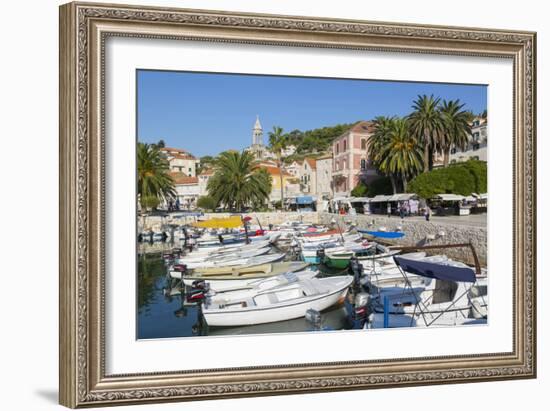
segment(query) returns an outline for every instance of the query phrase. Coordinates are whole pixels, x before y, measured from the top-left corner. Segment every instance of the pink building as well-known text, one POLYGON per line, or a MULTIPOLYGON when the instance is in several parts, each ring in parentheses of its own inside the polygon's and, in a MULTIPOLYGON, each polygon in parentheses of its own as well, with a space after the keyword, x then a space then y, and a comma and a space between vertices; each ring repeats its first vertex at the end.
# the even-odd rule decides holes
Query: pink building
POLYGON ((374 131, 374 126, 372 122, 368 121, 360 121, 343 134, 334 140, 332 144, 333 160, 332 182, 335 197, 342 196, 349 196, 352 190, 361 180, 367 183, 379 177, 376 170, 370 167, 367 155, 367 151, 369 138, 374 131))

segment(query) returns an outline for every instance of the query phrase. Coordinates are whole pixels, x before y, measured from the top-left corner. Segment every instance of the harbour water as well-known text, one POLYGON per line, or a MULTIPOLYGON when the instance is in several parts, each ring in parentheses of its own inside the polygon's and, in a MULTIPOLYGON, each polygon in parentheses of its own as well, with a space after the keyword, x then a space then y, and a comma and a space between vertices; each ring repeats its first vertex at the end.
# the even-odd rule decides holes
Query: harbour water
MULTIPOLYGON (((137 339, 144 339, 201 336, 302 332, 324 330, 336 330, 361 328, 361 324, 354 320, 350 314, 353 310, 347 301, 341 305, 332 307, 322 312, 320 326, 315 326, 304 318, 273 323, 239 327, 208 327, 200 315, 200 307, 195 303, 186 303, 185 293, 178 287, 171 288, 173 281, 167 277, 161 250, 164 248, 169 251, 174 245, 154 243, 154 245, 140 244, 140 255, 138 261, 138 300, 137 339)), ((341 274, 342 271, 332 270, 322 265, 320 277, 341 274)))

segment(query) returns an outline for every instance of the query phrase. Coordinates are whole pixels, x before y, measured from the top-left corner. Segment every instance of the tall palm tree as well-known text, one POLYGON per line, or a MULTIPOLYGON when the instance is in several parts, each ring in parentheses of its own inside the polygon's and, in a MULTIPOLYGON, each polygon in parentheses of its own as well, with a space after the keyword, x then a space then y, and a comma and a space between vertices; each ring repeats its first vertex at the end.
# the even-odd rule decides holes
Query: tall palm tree
POLYGON ((277 161, 277 165, 279 169, 280 184, 281 192, 281 208, 283 208, 284 202, 283 169, 282 171, 283 158, 282 153, 287 146, 288 142, 287 137, 284 133, 282 128, 278 126, 274 126, 272 131, 268 134, 269 138, 270 150, 275 154, 277 161))
POLYGON ((393 126, 393 122, 395 121, 395 117, 379 116, 374 119, 375 131, 369 138, 368 151, 368 156, 374 166, 381 172, 390 178, 392 186, 393 194, 397 193, 397 186, 394 174, 388 173, 381 169, 381 164, 384 159, 383 154, 383 150, 389 142, 390 138, 390 132, 393 126))
POLYGON ((403 191, 407 191, 407 183, 409 179, 415 176, 423 170, 423 158, 422 148, 419 146, 418 141, 410 132, 407 120, 403 118, 396 118, 392 120, 389 132, 385 143, 380 149, 380 153, 381 161, 379 166, 381 170, 387 174, 396 176, 401 179, 403 187, 403 191))
POLYGON ((151 145, 142 143, 138 143, 137 152, 137 179, 139 200, 142 209, 152 208, 156 208, 162 200, 176 197, 174 182, 169 174, 169 164, 156 145, 151 145))
POLYGON ((462 110, 465 104, 460 104, 459 99, 447 101, 443 100, 441 104, 440 109, 444 130, 445 137, 442 139, 443 143, 442 147, 444 155, 444 167, 448 166, 451 148, 454 146, 464 150, 468 143, 468 139, 471 132, 470 121, 471 115, 468 111, 462 110))
POLYGON ((433 167, 433 153, 441 150, 441 140, 443 132, 443 124, 440 113, 438 109, 440 102, 440 98, 436 98, 432 95, 428 97, 427 95, 419 96, 413 103, 412 107, 414 111, 409 115, 410 128, 412 132, 424 146, 424 153, 423 157, 424 167, 424 172, 430 171, 433 167))
POLYGON ((214 167, 214 175, 208 180, 207 188, 209 195, 213 197, 218 204, 222 204, 226 207, 242 211, 246 205, 253 205, 264 204, 271 191, 272 184, 270 175, 264 171, 254 168, 253 159, 253 155, 247 151, 239 152, 231 150, 231 151, 222 152, 218 157, 214 167))

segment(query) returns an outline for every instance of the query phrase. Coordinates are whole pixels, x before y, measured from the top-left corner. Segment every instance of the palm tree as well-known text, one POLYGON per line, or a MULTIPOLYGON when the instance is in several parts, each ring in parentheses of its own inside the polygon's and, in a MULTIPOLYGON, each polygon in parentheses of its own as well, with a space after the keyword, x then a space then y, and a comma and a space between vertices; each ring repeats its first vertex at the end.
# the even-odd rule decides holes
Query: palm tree
POLYGON ((391 121, 390 129, 384 144, 380 149, 380 153, 381 161, 379 165, 380 169, 387 174, 396 176, 401 179, 403 187, 403 191, 407 191, 407 181, 422 171, 423 167, 423 154, 416 138, 410 133, 407 120, 403 118, 396 118, 391 121))
POLYGON ((240 211, 247 205, 253 205, 264 204, 270 193, 272 185, 271 180, 271 176, 264 170, 254 169, 253 160, 253 155, 247 151, 239 152, 233 150, 220 153, 214 166, 214 174, 209 180, 207 186, 208 193, 216 200, 217 204, 222 204, 226 207, 240 211))
POLYGON ((433 157, 434 151, 441 151, 441 142, 443 127, 441 116, 438 108, 440 103, 440 99, 433 96, 419 95, 417 99, 413 103, 412 108, 415 110, 409 115, 410 129, 412 132, 424 146, 424 153, 423 157, 424 167, 424 172, 430 171, 433 167, 433 157))
POLYGON ((273 131, 269 132, 269 138, 270 150, 275 154, 277 161, 277 165, 279 169, 280 184, 281 190, 281 208, 283 208, 284 200, 283 172, 282 167, 283 161, 282 152, 286 147, 288 142, 287 137, 283 132, 282 128, 278 126, 274 126, 273 131))
POLYGON ((374 119, 375 131, 369 138, 368 151, 368 156, 374 166, 381 172, 389 177, 392 185, 392 188, 394 195, 397 191, 397 186, 394 175, 384 172, 381 168, 381 164, 384 160, 383 153, 383 148, 389 143, 390 137, 390 132, 393 126, 393 122, 395 121, 395 117, 379 116, 374 119))
POLYGON ((151 145, 142 143, 138 143, 137 152, 137 175, 138 193, 140 204, 143 210, 150 208, 156 208, 162 200, 176 197, 176 195, 174 183, 169 173, 169 164, 156 145, 151 145))
POLYGON ((471 133, 470 120, 471 116, 469 112, 461 109, 465 106, 457 99, 448 101, 444 100, 441 104, 440 111, 443 123, 445 137, 442 139, 443 143, 442 147, 444 155, 444 167, 448 166, 449 162, 450 151, 453 145, 454 146, 464 150, 468 143, 468 138, 471 133))

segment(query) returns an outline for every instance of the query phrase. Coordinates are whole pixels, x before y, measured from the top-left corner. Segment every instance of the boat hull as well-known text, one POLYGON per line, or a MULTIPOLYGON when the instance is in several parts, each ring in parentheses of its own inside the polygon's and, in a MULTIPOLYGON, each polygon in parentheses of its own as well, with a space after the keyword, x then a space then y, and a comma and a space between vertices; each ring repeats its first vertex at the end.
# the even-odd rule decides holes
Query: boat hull
POLYGON ((307 310, 312 309, 322 311, 338 303, 343 302, 347 294, 351 280, 339 288, 326 295, 317 295, 308 299, 305 298, 295 303, 272 307, 254 307, 248 310, 244 309, 229 310, 227 309, 215 309, 211 310, 206 308, 202 310, 205 320, 209 326, 235 326, 252 325, 276 322, 294 319, 304 317, 307 310))

